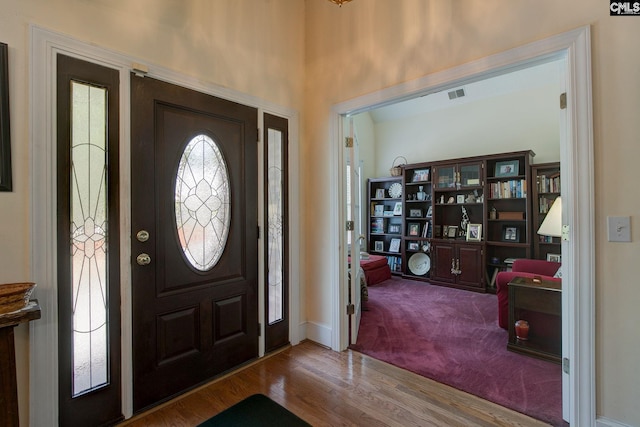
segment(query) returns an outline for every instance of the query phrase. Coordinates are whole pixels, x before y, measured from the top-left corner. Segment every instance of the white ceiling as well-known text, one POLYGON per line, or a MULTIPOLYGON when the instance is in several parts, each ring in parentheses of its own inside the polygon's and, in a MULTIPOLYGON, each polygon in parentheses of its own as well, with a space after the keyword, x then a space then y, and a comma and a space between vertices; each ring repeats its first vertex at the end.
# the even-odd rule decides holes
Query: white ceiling
POLYGON ((540 87, 547 86, 552 83, 558 84, 559 66, 559 61, 552 61, 483 80, 448 89, 444 91, 430 94, 382 107, 369 111, 373 121, 377 123, 420 115, 429 112, 448 108, 484 99, 522 91, 526 91, 540 87), (464 97, 449 100, 448 91, 464 88, 465 93, 464 97))

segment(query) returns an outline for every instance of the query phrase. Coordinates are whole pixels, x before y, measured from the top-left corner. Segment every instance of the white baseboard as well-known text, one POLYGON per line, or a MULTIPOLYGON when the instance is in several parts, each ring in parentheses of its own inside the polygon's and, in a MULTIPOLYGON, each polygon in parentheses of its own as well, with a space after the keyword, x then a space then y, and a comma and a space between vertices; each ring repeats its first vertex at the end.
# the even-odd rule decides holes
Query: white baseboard
POLYGON ((331 348, 332 340, 332 330, 329 326, 316 323, 312 322, 305 322, 300 324, 300 334, 299 336, 303 339, 308 339, 324 346, 331 348))
POLYGON ((598 417, 596 420, 596 426, 599 427, 633 427, 633 426, 621 423, 617 421, 613 420, 603 417, 598 417))

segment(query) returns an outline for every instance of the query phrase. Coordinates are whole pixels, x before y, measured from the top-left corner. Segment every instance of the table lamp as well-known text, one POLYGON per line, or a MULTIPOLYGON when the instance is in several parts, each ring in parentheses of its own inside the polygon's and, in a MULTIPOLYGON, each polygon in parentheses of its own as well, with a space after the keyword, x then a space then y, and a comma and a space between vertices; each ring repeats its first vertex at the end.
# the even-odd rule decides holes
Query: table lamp
POLYGON ((562 206, 561 197, 557 197, 553 203, 549 211, 543 221, 537 232, 538 235, 557 237, 561 237, 562 233, 562 206))

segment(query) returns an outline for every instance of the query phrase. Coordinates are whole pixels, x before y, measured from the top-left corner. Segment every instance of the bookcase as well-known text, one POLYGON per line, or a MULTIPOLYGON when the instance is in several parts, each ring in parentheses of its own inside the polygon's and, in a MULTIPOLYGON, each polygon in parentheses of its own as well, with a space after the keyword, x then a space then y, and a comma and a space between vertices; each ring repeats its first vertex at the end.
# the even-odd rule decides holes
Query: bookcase
POLYGON ((368 253, 386 256, 393 274, 398 274, 402 273, 402 257, 403 209, 402 196, 403 192, 402 177, 397 177, 372 178, 368 180, 368 211, 367 216, 368 220, 367 235, 368 253))
POLYGON ((486 253, 487 283, 489 292, 495 292, 495 277, 498 272, 509 268, 513 259, 522 258, 531 258, 532 237, 533 233, 531 209, 531 166, 532 160, 535 155, 532 151, 523 151, 492 156, 487 159, 487 190, 486 207, 487 211, 486 220, 486 253))
POLYGON ((430 278, 431 260, 429 256, 431 252, 432 222, 433 217, 432 196, 432 169, 429 164, 423 163, 404 167, 403 174, 404 200, 404 215, 403 258, 405 262, 402 270, 405 276, 420 280, 430 278))
POLYGON ((533 231, 534 235, 533 240, 533 257, 537 259, 547 259, 548 254, 557 255, 561 255, 561 245, 559 237, 542 236, 537 235, 537 231, 542 223, 555 199, 560 195, 561 191, 560 180, 560 162, 554 162, 552 163, 537 164, 531 166, 532 172, 531 174, 535 182, 532 189, 532 205, 533 231))
POLYGON ((431 274, 432 282, 473 290, 484 290, 482 230, 484 226, 485 211, 484 206, 484 172, 486 159, 482 157, 461 159, 448 162, 440 162, 433 165, 434 175, 433 195, 434 205, 432 252, 433 269, 431 274), (474 235, 467 238, 468 225, 476 231, 474 235))
MULTIPOLYGON (((538 171, 531 167, 534 153, 529 150, 514 152, 403 165, 403 176, 369 179, 369 219, 368 238, 369 252, 387 256, 393 273, 414 279, 442 285, 483 292, 495 292, 494 282, 497 272, 508 268, 512 259, 532 257, 533 220, 542 221, 542 215, 532 215, 532 171, 538 171)), ((550 177, 552 171, 540 169, 540 173, 550 177)), ((540 197, 552 197, 544 191, 540 197)), ((535 204, 536 213, 541 208, 535 204)))

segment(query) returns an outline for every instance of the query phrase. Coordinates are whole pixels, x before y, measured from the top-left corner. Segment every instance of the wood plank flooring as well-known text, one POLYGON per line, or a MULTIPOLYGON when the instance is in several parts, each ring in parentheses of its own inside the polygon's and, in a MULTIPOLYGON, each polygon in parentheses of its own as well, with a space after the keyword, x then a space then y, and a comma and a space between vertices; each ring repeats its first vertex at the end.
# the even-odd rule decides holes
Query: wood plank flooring
POLYGON ((500 406, 353 351, 335 352, 309 341, 305 341, 210 383, 121 424, 129 426, 167 426, 180 427, 195 426, 254 393, 263 393, 314 426, 465 426, 546 426, 546 424, 500 406))

